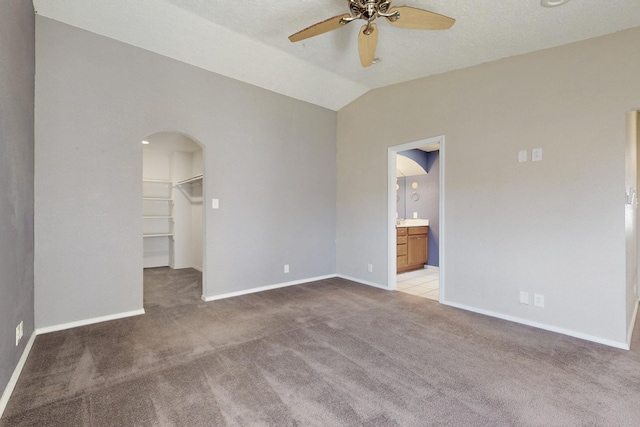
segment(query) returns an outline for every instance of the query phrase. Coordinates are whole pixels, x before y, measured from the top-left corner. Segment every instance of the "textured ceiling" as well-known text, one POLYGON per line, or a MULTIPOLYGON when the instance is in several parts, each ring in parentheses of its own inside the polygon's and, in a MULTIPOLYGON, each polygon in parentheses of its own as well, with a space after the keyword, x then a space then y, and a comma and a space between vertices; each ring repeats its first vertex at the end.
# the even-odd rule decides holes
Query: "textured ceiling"
POLYGON ((394 6, 406 5, 433 11, 456 19, 455 25, 448 31, 419 31, 396 28, 383 20, 379 22, 379 42, 377 54, 383 61, 364 70, 360 65, 357 50, 357 33, 363 21, 357 21, 335 31, 296 43, 289 43, 288 36, 319 21, 348 11, 346 0, 243 0, 33 0, 38 14, 168 56, 249 83, 334 110, 338 110, 370 89, 615 32, 640 25, 640 0, 573 0, 561 7, 543 8, 537 0, 394 0, 394 6))

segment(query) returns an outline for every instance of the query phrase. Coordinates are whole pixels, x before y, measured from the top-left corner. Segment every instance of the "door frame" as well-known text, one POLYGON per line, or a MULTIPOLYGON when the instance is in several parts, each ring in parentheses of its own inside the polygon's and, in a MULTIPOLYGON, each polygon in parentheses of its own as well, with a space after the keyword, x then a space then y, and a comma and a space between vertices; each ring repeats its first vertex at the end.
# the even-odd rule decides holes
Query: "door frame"
POLYGON ((432 137, 390 147, 388 149, 388 219, 387 223, 388 239, 388 276, 387 287, 391 290, 396 290, 397 282, 396 227, 396 212, 397 208, 396 191, 396 156, 398 152, 423 147, 440 143, 439 156, 439 266, 440 281, 439 302, 445 301, 445 266, 446 262, 445 239, 445 156, 446 147, 444 134, 439 136, 432 137))
MULTIPOLYGON (((202 152, 202 169, 203 173, 202 184, 202 240, 202 268, 190 267, 202 272, 201 295, 201 300, 205 299, 207 260, 206 252, 207 242, 207 219, 208 211, 206 208, 206 193, 207 169, 207 164, 206 160, 207 148, 200 140, 185 132, 171 129, 167 130, 158 130, 148 134, 139 140, 140 141, 147 139, 159 133, 171 133, 180 135, 190 140, 198 145, 202 152)), ((138 143, 140 154, 140 177, 143 178, 143 173, 144 155, 143 144, 138 143)), ((144 305, 144 278, 142 275, 141 286, 141 291, 143 295, 143 307, 144 305)), ((140 256, 144 259, 144 243, 142 243, 142 248, 140 256)), ((140 203, 140 218, 142 218, 143 210, 143 205, 140 203)), ((173 240, 170 244, 170 251, 173 252, 173 240)), ((175 184, 172 184, 171 189, 173 194, 175 184)), ((170 269, 172 262, 170 253, 170 269)), ((144 261, 142 261, 143 269, 144 272, 144 261)))

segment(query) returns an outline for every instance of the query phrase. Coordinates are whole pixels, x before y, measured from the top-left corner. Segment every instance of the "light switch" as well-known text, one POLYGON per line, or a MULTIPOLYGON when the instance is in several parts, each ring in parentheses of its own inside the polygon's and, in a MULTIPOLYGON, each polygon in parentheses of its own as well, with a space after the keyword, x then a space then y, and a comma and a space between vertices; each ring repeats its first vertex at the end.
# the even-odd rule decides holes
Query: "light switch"
POLYGON ((527 162, 527 151, 525 150, 521 150, 523 151, 519 151, 518 156, 518 162, 522 163, 523 162, 527 162))
POLYGON ((219 199, 212 199, 212 209, 219 209, 219 199))
POLYGON ((532 149, 532 161, 541 161, 542 159, 542 148, 532 149))

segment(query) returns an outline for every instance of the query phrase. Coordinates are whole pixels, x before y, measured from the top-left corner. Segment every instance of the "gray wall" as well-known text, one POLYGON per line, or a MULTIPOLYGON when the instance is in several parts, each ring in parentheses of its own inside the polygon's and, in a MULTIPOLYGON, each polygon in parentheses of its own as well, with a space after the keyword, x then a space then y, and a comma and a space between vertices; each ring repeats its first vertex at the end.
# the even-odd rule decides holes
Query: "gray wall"
MULTIPOLYGON (((637 299, 630 296, 637 296, 638 274, 638 207, 637 198, 632 202, 627 201, 625 208, 626 252, 626 273, 627 305, 626 309, 628 330, 628 334, 633 333, 633 316, 637 314, 635 309, 638 307, 637 299)), ((625 192, 629 195, 634 188, 637 192, 638 174, 638 164, 637 160, 638 142, 638 110, 627 113, 627 138, 625 158, 625 192)))
POLYGON ((625 114, 640 105, 640 58, 638 54, 639 28, 374 90, 345 107, 338 113, 338 273, 387 286, 389 242, 387 148, 444 134, 446 141, 440 157, 444 170, 444 231, 441 240, 445 253, 440 265, 444 280, 444 302, 622 346, 626 342, 632 297, 625 286, 625 114), (518 290, 545 294, 545 309, 518 303, 518 290), (386 110, 392 127, 362 127, 359 119, 386 110), (517 151, 543 147, 543 162, 517 163, 517 151), (374 264, 374 273, 367 273, 367 263, 374 264))
POLYGON ((336 221, 336 113, 243 83, 135 47, 37 16, 36 151, 36 324, 40 328, 141 309, 142 301, 141 138, 159 131, 178 131, 189 136, 204 146, 206 211, 205 296, 213 296, 258 287, 332 274, 336 271, 335 239, 336 221), (220 210, 210 209, 212 197, 220 199, 220 210), (283 264, 290 264, 290 274, 283 274, 283 264))
POLYGON ((33 222, 34 90, 35 31, 33 5, 29 0, 3 0, 0 4, 0 326, 0 395, 4 390, 34 329, 33 222), (24 321, 24 336, 19 346, 15 347, 15 327, 20 321, 24 321))

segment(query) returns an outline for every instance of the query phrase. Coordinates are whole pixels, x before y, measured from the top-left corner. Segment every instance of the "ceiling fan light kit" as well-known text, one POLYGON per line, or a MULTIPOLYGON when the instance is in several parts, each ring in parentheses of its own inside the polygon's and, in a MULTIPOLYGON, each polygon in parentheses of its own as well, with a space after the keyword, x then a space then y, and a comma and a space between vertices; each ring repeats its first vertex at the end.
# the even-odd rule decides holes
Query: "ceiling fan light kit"
MULTIPOLYGON (((369 67, 374 61, 378 38, 378 30, 373 21, 381 17, 385 18, 393 25, 400 28, 424 30, 440 30, 449 29, 455 23, 455 19, 425 10, 406 6, 392 7, 390 0, 348 0, 349 14, 339 15, 313 25, 294 34, 289 37, 291 42, 295 42, 319 35, 339 28, 359 19, 365 20, 366 24, 362 26, 358 36, 358 44, 360 60, 363 67, 369 67)), ((563 1, 561 0, 543 0, 547 1, 563 1)))

